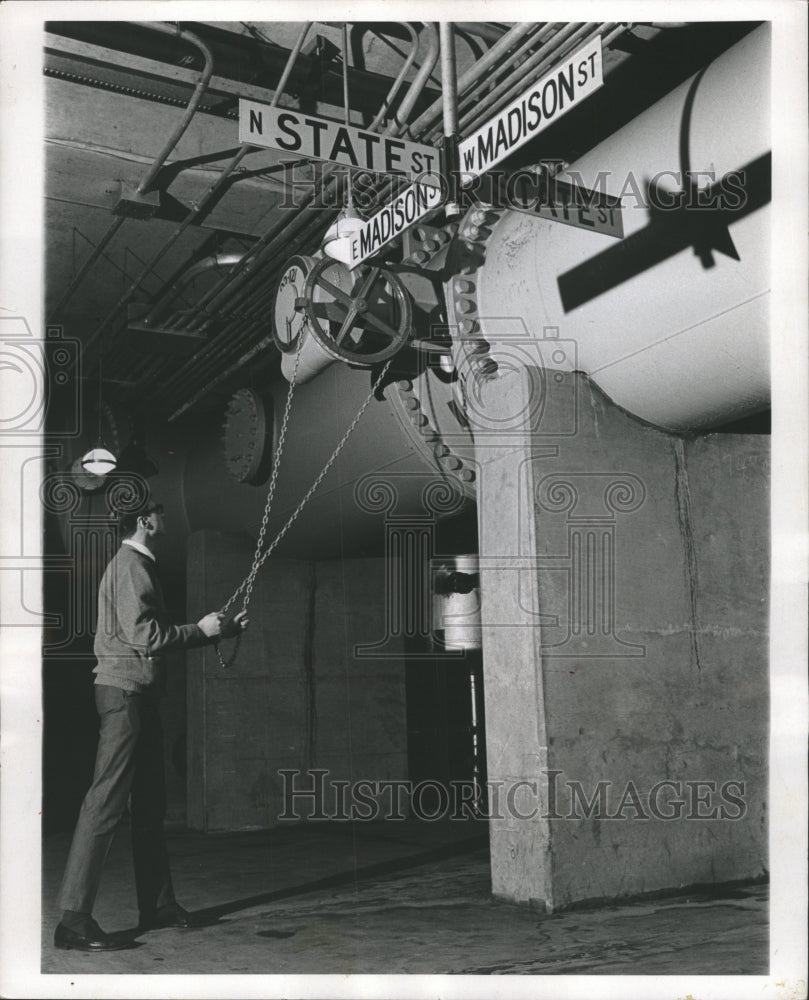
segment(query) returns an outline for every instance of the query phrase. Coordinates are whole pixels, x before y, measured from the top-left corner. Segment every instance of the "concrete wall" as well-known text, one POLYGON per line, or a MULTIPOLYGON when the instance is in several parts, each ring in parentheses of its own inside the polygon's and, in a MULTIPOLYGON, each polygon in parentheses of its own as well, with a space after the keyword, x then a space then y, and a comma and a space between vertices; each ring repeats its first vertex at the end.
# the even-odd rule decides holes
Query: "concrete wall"
MULTIPOLYGON (((312 656, 312 685, 316 722, 312 753, 313 766, 329 770, 326 780, 371 781, 407 778, 407 738, 404 661, 391 655, 402 651, 401 638, 385 645, 386 658, 357 657, 355 646, 373 644, 385 636, 384 606, 385 586, 383 559, 325 560, 314 565, 312 656)), ((335 798, 327 796, 325 810, 334 812, 335 798)))
MULTIPOLYGON (((314 805, 312 798, 290 799, 290 791, 314 788, 309 774, 282 777, 280 770, 328 769, 322 783, 327 790, 331 781, 407 777, 404 667, 400 660, 381 662, 355 659, 353 644, 375 640, 384 634, 384 581, 382 560, 368 559, 321 562, 271 558, 259 571, 249 609, 251 623, 233 667, 223 671, 212 647, 188 653, 188 826, 202 831, 264 828, 276 825, 282 815, 309 815, 314 805)), ((193 534, 188 542, 188 612, 191 617, 220 606, 241 581, 251 564, 254 543, 249 537, 206 531, 193 534)), ((333 805, 325 795, 322 811, 333 814, 333 805)), ((233 646, 230 640, 220 646, 225 657, 233 646)))
MULTIPOLYGON (((765 814, 767 738, 768 437, 710 435, 688 442, 643 425, 617 408, 581 375, 569 376, 578 402, 575 435, 556 436, 535 425, 522 436, 481 449, 481 555, 531 556, 535 563, 510 590, 503 572, 483 569, 484 664, 489 779, 540 781, 541 809, 530 821, 512 817, 491 823, 493 890, 512 899, 538 899, 550 908, 702 882, 715 882, 759 876, 767 867, 765 814), (504 629, 496 623, 515 618, 515 589, 524 628, 504 629), (574 798, 574 782, 588 802, 574 798)), ((531 385, 519 374, 490 383, 487 405, 513 408, 515 394, 530 398, 531 385)), ((552 394, 541 420, 554 427, 552 394)))

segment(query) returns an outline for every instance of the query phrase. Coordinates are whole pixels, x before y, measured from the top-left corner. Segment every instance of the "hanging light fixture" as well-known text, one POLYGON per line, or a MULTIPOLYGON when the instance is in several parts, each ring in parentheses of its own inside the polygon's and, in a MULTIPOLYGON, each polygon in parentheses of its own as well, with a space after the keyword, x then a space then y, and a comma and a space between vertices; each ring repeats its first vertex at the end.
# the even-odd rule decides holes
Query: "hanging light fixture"
POLYGON ((84 470, 96 476, 104 476, 115 470, 117 463, 116 457, 108 450, 101 446, 97 446, 89 451, 82 457, 81 464, 84 470))
POLYGON ((89 474, 102 478, 115 470, 118 463, 116 456, 106 447, 102 434, 102 361, 99 355, 99 385, 97 409, 98 413, 98 429, 96 445, 84 454, 81 460, 81 466, 89 474))

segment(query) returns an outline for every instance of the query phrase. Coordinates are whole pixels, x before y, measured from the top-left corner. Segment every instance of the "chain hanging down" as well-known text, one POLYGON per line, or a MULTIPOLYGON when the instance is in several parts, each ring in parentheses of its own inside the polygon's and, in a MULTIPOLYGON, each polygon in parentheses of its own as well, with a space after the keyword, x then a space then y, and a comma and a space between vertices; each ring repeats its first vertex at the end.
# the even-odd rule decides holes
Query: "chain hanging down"
MULTIPOLYGON (((278 468, 285 438, 303 338, 301 337, 298 347, 286 403, 284 415, 272 471, 271 480, 251 570, 246 578, 227 600, 220 613, 224 615, 240 594, 244 592, 242 611, 246 611, 252 595, 253 586, 259 569, 275 549, 299 515, 326 475, 337 458, 382 384, 393 359, 388 359, 372 386, 371 390, 321 471, 288 519, 265 551, 262 550, 274 494, 278 468)), ((241 633, 237 633, 235 646, 227 660, 222 657, 218 641, 214 645, 221 668, 228 669, 235 660, 241 641, 241 633)))
MULTIPOLYGON (((289 384, 277 447, 273 460, 270 482, 256 547, 250 572, 239 588, 231 596, 220 610, 220 614, 225 615, 239 594, 246 588, 242 611, 246 611, 250 600, 254 581, 260 566, 260 558, 273 501, 281 458, 284 446, 304 337, 301 336, 297 347, 292 375, 289 384)), ((239 650, 242 634, 237 632, 235 645, 228 659, 224 659, 219 648, 219 641, 215 642, 214 646, 221 668, 228 669, 235 660, 239 650)))

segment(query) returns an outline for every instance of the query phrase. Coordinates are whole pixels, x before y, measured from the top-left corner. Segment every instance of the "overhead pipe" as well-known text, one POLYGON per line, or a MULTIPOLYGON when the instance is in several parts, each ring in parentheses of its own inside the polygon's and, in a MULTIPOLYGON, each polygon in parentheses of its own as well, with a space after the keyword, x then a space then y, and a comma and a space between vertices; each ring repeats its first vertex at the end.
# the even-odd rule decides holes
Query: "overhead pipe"
POLYGON ((456 29, 465 33, 475 35, 488 41, 497 42, 503 35, 506 29, 502 29, 495 27, 489 23, 483 22, 455 22, 456 29))
MULTIPOLYGON (((243 144, 212 186, 152 259, 110 312, 94 331, 85 344, 85 350, 95 341, 102 331, 110 325, 120 311, 128 304, 147 276, 185 231, 191 225, 206 211, 208 206, 227 182, 232 174, 241 161, 254 147, 249 144, 243 144)), ((302 27, 295 45, 288 58, 286 65, 271 103, 273 107, 282 93, 307 34, 313 22, 306 22, 302 27)))
MULTIPOLYGON (((482 77, 501 57, 506 55, 526 35, 535 33, 536 25, 529 23, 521 23, 516 25, 488 50, 486 54, 471 67, 457 82, 458 93, 463 93, 468 86, 482 77)), ((443 101, 440 97, 414 121, 409 129, 409 134, 415 136, 420 135, 423 129, 434 122, 437 117, 442 114, 443 106, 443 101)))
POLYGON ((480 93, 488 94, 493 86, 493 82, 504 70, 506 74, 503 79, 514 79, 523 74, 526 63, 532 58, 546 50, 545 46, 555 40, 563 33, 575 30, 575 26, 552 22, 541 28, 533 34, 523 39, 520 45, 489 72, 462 90, 459 95, 459 109, 476 111, 480 93))
POLYGON ((146 324, 154 323, 170 301, 178 295, 197 277, 201 274, 232 267, 240 262, 246 254, 233 252, 216 254, 199 261, 182 274, 178 280, 162 295, 140 322, 146 324))
MULTIPOLYGON (((533 31, 535 24, 517 24, 457 81, 457 92, 463 95, 468 87, 477 82, 501 57, 505 57, 521 39, 538 33, 533 31)), ((407 135, 420 141, 427 141, 426 130, 440 120, 443 113, 443 100, 439 99, 426 109, 408 129, 407 135)), ((375 189, 378 198, 381 199, 392 190, 393 182, 386 180, 375 189)), ((533 39, 526 42, 525 47, 534 43, 533 39)), ((437 132, 429 137, 437 139, 437 132)))
POLYGON ((192 32, 177 26, 173 28, 163 22, 143 22, 140 26, 163 34, 174 35, 195 46, 204 56, 204 66, 192 96, 181 119, 157 156, 149 170, 136 189, 139 194, 146 194, 151 190, 160 170, 188 127, 206 90, 213 72, 213 57, 208 47, 192 32))
POLYGON ((458 185, 460 163, 458 156, 458 116, 457 105, 458 99, 454 31, 452 22, 440 22, 441 59, 441 74, 443 105, 443 150, 444 154, 443 173, 449 187, 445 204, 445 213, 448 218, 456 216, 460 213, 458 185))
POLYGON ((472 107, 462 116, 461 127, 472 132, 484 114, 489 117, 508 103, 511 93, 526 89, 544 70, 551 62, 560 58, 568 45, 574 46, 599 29, 597 25, 586 24, 581 26, 567 25, 554 34, 546 41, 542 39, 543 43, 539 49, 528 56, 517 68, 502 79, 484 95, 478 96, 477 92, 470 95, 472 99, 472 107))
POLYGON ((452 22, 441 22, 439 27, 441 48, 441 71, 443 106, 444 137, 456 135, 458 131, 458 122, 457 105, 458 99, 454 32, 452 22))
MULTIPOLYGON (((625 26, 618 23, 608 22, 594 24, 589 31, 582 29, 562 42, 547 53, 539 53, 540 60, 533 59, 519 69, 531 69, 536 79, 554 64, 564 59, 585 43, 600 36, 603 48, 610 45, 615 39, 626 32, 625 26)), ((500 95, 498 110, 508 103, 525 89, 524 79, 512 79, 510 87, 500 95)), ((485 101, 480 106, 487 105, 485 101)))
POLYGON ((430 22, 423 22, 423 26, 428 42, 428 47, 420 67, 398 109, 391 124, 383 134, 388 135, 400 135, 408 126, 408 119, 414 107, 431 76, 439 56, 439 37, 434 25, 430 22))
MULTIPOLYGON (((171 152, 188 127, 206 90, 213 72, 213 57, 208 47, 192 32, 178 27, 173 28, 159 22, 146 22, 141 25, 146 28, 168 34, 175 34, 197 48, 203 54, 204 64, 200 76, 182 118, 140 182, 137 189, 139 196, 148 193, 157 175, 171 152)), ((92 267, 124 223, 126 216, 121 215, 114 220, 78 273, 71 282, 54 308, 52 314, 53 319, 58 319, 58 314, 74 294, 92 267)), ((96 332, 85 347, 95 340, 96 332)))
MULTIPOLYGON (((490 116, 510 102, 513 97, 525 90, 532 80, 537 79, 555 63, 560 62, 584 43, 602 32, 610 33, 615 26, 614 24, 595 24, 591 23, 572 30, 560 32, 549 44, 531 57, 519 67, 520 77, 515 80, 513 75, 500 83, 494 90, 479 101, 472 112, 466 113, 461 122, 462 127, 473 130, 472 120, 479 115, 488 111, 490 116)), ((608 34, 603 37, 605 45, 608 34)))
POLYGON ((403 22, 404 26, 411 35, 411 49, 381 105, 380 109, 374 117, 369 126, 368 131, 374 131, 384 118, 415 60, 419 45, 419 36, 414 27, 408 22, 403 22))

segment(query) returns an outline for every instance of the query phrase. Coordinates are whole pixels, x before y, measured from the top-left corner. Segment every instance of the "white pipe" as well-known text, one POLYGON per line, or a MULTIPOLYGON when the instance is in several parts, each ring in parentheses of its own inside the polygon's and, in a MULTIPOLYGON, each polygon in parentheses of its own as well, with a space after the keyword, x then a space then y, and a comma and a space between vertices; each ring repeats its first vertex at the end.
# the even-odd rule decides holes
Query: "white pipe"
POLYGON ((768 203, 737 216, 693 209, 676 216, 692 228, 664 256, 659 253, 674 214, 652 211, 633 196, 633 186, 644 195, 650 180, 659 175, 661 190, 670 194, 688 184, 684 171, 702 171, 702 185, 748 166, 766 174, 769 151, 770 32, 766 25, 751 33, 702 71, 572 165, 560 178, 576 171, 585 187, 598 187, 599 172, 608 171, 605 190, 614 196, 624 192, 624 240, 514 211, 506 212, 487 241, 485 263, 477 272, 476 302, 482 337, 491 343, 501 337, 493 317, 513 317, 512 324, 529 332, 546 367, 585 371, 616 404, 649 422, 676 432, 706 429, 765 409, 769 403, 769 345, 770 229, 768 203), (705 227, 724 220, 728 224, 724 246, 736 259, 719 249, 721 233, 705 227), (701 238, 714 246, 703 262, 693 246, 701 238), (542 343, 548 328, 557 330, 564 345, 542 343), (662 258, 649 267, 655 253, 662 258))
POLYGON ((444 137, 456 136, 458 130, 456 62, 455 53, 454 30, 452 22, 440 22, 439 28, 441 47, 441 72, 443 104, 444 137))

